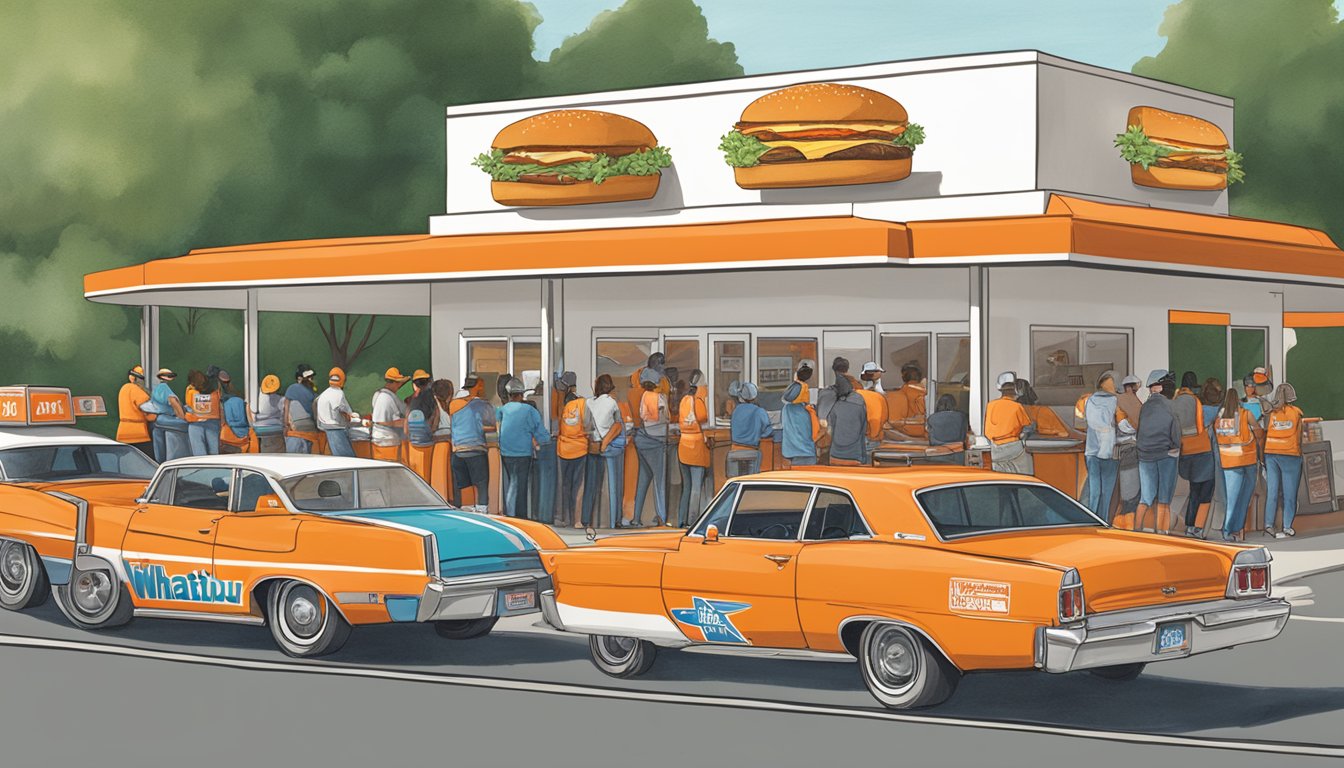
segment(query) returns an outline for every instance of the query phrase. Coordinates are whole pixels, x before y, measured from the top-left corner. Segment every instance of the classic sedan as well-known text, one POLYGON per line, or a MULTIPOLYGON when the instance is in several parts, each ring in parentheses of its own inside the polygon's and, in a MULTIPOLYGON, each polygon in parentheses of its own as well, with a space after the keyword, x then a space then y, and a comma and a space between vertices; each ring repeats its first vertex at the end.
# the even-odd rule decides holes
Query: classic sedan
POLYGON ((1033 668, 1054 674, 1082 670, 1113 680, 1134 679, 1146 665, 1276 637, 1288 621, 1289 604, 1270 596, 1270 555, 1265 549, 1115 530, 1066 495, 1035 479, 969 468, 811 468, 736 478, 726 485, 690 531, 616 535, 596 540, 595 545, 543 552, 555 589, 541 593, 543 615, 554 628, 589 635, 592 660, 604 673, 623 678, 648 671, 659 648, 706 644, 802 650, 855 657, 868 690, 886 707, 901 709, 936 705, 951 696, 963 672, 1033 668))
POLYGON ((39 605, 50 591, 64 615, 78 627, 96 629, 121 625, 136 617, 175 618, 268 625, 280 650, 292 656, 315 656, 339 650, 354 625, 394 622, 431 622, 441 636, 456 639, 488 634, 499 617, 537 612, 539 591, 550 589, 534 540, 522 528, 449 507, 418 477, 400 464, 324 456, 247 454, 183 458, 161 464, 151 481, 89 481, 0 487, 0 605, 13 611, 39 605))

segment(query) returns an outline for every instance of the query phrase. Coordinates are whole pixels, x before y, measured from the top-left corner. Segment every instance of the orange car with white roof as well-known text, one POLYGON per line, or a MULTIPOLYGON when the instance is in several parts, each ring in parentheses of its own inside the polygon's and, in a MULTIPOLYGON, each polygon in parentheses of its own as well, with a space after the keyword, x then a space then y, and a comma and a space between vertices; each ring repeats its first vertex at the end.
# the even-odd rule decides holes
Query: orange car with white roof
POLYGON ((1071 498, 1035 478, 963 468, 808 468, 731 479, 690 531, 613 535, 586 546, 543 552, 555 589, 542 594, 543 615, 558 630, 589 634, 592 661, 607 674, 626 678, 648 671, 659 648, 698 645, 799 650, 857 658, 866 686, 883 705, 897 709, 936 705, 951 695, 964 671, 1034 669, 1055 673, 1085 670, 1109 679, 1133 679, 1147 664, 1274 638, 1285 626, 1290 610, 1286 601, 1270 597, 1270 556, 1266 550, 1113 529, 1071 498))

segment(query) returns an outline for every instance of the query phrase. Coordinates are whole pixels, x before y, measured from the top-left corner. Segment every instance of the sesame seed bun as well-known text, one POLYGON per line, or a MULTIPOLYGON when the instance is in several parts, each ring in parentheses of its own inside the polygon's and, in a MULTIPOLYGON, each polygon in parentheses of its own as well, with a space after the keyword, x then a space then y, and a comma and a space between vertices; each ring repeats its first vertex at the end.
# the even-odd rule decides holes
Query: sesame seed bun
POLYGON ((786 87, 761 96, 746 107, 741 116, 742 123, 819 122, 856 121, 904 123, 909 119, 905 109, 897 100, 876 91, 851 85, 831 83, 813 83, 786 87))
POLYGON ((654 134, 640 122, 620 115, 594 110, 554 110, 519 120, 507 126, 497 134, 491 148, 507 150, 525 148, 586 149, 591 148, 626 147, 634 149, 649 148, 658 144, 654 134))

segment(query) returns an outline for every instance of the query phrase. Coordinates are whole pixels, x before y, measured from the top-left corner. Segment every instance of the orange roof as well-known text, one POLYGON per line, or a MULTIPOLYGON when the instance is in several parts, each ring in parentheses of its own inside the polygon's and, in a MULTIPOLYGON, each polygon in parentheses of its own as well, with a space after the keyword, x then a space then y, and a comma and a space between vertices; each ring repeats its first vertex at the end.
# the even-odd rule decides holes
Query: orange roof
POLYGON ((1264 272, 1344 281, 1344 255, 1322 231, 1289 225, 1248 219, 1094 202, 1052 195, 1043 215, 896 223, 849 217, 825 217, 572 231, 448 236, 412 235, 280 242, 194 250, 184 256, 86 275, 86 296, 180 287, 201 288, 486 278, 502 276, 600 274, 904 263, 975 262, 983 257, 1051 255, 1082 262, 1110 261, 1150 269, 1156 265, 1203 273, 1264 272))

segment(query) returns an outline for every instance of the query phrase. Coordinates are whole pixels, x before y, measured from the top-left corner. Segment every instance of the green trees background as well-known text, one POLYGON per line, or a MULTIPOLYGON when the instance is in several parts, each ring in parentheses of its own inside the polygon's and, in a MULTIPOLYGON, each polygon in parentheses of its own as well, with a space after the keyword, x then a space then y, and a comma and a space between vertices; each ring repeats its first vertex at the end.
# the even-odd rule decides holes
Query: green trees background
MULTIPOLYGON (((113 399, 126 369, 138 360, 138 312, 84 301, 81 280, 86 272, 178 255, 193 247, 286 239, 424 232, 428 215, 442 209, 442 109, 445 105, 726 77, 742 74, 732 43, 714 41, 694 0, 629 0, 538 61, 532 34, 540 20, 532 6, 518 0, 188 0, 162 4, 133 0, 0 1, 0 177, 0 383, 53 383, 113 399)), ((1247 182, 1231 190, 1233 213, 1321 227, 1344 243, 1344 152, 1338 148, 1339 125, 1344 125, 1344 32, 1332 0, 1183 0, 1170 8, 1158 33, 1168 39, 1162 52, 1135 64, 1136 73, 1233 96, 1238 110, 1233 143, 1246 157, 1247 182)), ((214 364, 240 370, 240 313, 165 308, 162 323, 162 361, 180 371, 214 364)), ((348 318, 268 313, 262 317, 261 367, 286 381, 300 360, 324 371, 333 361, 320 321, 343 335, 348 318)), ((422 319, 377 318, 368 347, 351 367, 352 401, 360 409, 386 366, 429 367, 428 326, 422 319)), ((87 426, 109 432, 115 423, 107 418, 87 426)), ((361 317, 353 335, 356 345, 369 319, 361 317)), ((798 68, 808 67, 807 51, 798 51, 798 68)))

